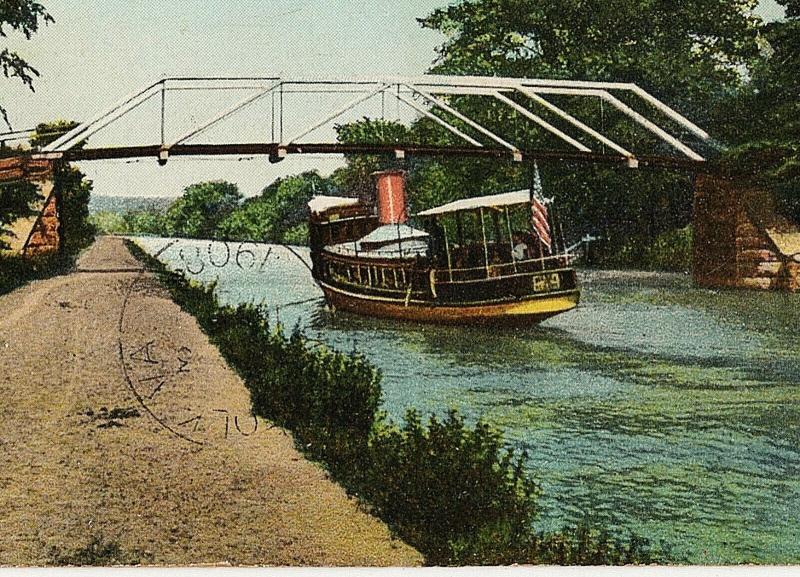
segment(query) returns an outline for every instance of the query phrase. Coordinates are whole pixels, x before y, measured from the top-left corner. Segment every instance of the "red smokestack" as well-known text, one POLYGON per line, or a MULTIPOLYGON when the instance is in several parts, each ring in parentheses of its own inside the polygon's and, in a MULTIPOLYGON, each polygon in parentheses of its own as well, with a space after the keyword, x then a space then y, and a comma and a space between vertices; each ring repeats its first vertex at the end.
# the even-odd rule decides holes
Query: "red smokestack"
POLYGON ((388 170, 379 172, 373 173, 376 183, 378 216, 380 224, 392 224, 403 223, 407 221, 408 217, 406 205, 405 180, 405 172, 401 170, 388 170))

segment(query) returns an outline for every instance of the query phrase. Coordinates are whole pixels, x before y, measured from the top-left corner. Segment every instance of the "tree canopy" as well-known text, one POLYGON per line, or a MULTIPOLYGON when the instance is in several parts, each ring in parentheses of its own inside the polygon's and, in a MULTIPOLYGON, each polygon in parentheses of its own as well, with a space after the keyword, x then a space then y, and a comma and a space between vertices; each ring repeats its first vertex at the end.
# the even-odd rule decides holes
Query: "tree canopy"
POLYGON ((221 181, 210 181, 190 185, 184 191, 182 196, 169 207, 166 217, 166 225, 169 233, 176 236, 194 238, 216 238, 218 225, 223 221, 238 207, 243 197, 237 186, 233 183, 221 181))
POLYGON ((696 120, 704 118, 710 100, 722 88, 738 85, 743 80, 742 67, 758 54, 759 19, 751 13, 757 0, 704 0, 691 2, 668 0, 463 0, 432 12, 420 21, 422 26, 445 33, 448 39, 439 48, 433 71, 442 73, 496 75, 633 82, 676 106, 696 120))
POLYGON ((227 239, 280 242, 294 244, 302 244, 307 242, 307 202, 316 194, 332 194, 332 183, 313 170, 301 174, 278 179, 263 189, 260 195, 245 200, 241 207, 230 214, 220 225, 218 233, 219 237, 227 239))
POLYGON ((751 65, 751 82, 730 96, 726 105, 719 108, 717 125, 732 146, 725 156, 730 165, 742 172, 751 174, 772 190, 785 214, 800 223, 800 74, 800 0, 787 0, 783 2, 787 18, 764 25, 762 32, 760 57, 751 65))

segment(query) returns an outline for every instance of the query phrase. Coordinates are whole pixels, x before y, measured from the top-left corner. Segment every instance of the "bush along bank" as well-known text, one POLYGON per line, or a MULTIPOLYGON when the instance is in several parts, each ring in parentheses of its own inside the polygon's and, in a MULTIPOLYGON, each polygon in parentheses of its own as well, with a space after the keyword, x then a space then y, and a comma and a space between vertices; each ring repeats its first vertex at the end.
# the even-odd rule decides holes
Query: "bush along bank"
POLYGON ((441 419, 433 416, 424 424, 417 413, 409 410, 403 423, 398 425, 381 412, 381 374, 359 353, 344 354, 308 341, 297 328, 288 336, 280 327, 270 327, 265 311, 251 305, 219 306, 212 287, 205 287, 171 271, 132 242, 126 241, 133 254, 153 271, 183 309, 194 315, 208 336, 250 389, 253 413, 292 431, 298 446, 311 458, 325 464, 335 480, 360 499, 371 513, 385 521, 400 538, 420 550, 429 565, 461 565, 529 563, 564 564, 621 564, 653 562, 649 543, 633 536, 621 540, 585 521, 556 533, 537 532, 534 527, 538 514, 539 487, 522 467, 526 456, 507 449, 499 433, 482 421, 471 427, 453 410, 441 419))

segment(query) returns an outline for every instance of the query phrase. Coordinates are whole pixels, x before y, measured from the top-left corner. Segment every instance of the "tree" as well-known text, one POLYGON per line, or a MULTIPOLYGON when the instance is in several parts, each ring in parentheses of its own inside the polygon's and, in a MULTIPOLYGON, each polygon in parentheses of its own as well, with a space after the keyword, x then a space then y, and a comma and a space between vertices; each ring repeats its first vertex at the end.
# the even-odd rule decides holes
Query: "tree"
MULTIPOLYGON (((8 29, 23 33, 27 39, 31 38, 41 24, 54 21, 41 4, 28 0, 4 0, 0 5, 0 37, 8 37, 8 29)), ((34 215, 33 207, 41 198, 35 185, 25 182, 3 184, 0 188, 0 237, 9 233, 6 227, 18 219, 34 215)), ((0 65, 6 78, 18 78, 33 91, 33 77, 40 74, 15 52, 4 47, 0 53, 0 65)), ((0 114, 10 130, 12 129, 6 109, 0 101, 0 114)), ((7 248, 8 244, 0 238, 0 249, 7 248)))
POLYGON ((211 181, 191 185, 184 190, 183 196, 174 202, 167 211, 166 219, 168 232, 177 236, 192 238, 216 238, 218 226, 238 207, 242 199, 242 195, 235 184, 222 181, 211 181))
MULTIPOLYGON (((53 18, 40 3, 30 0, 4 0, 0 5, 0 37, 8 37, 8 29, 24 34, 28 41, 39 29, 40 25, 54 22, 53 18)), ((6 78, 18 78, 32 91, 34 90, 33 79, 39 76, 39 72, 17 53, 5 48, 0 52, 0 65, 6 78)), ((0 113, 9 129, 13 129, 10 123, 6 108, 0 102, 0 113)))
MULTIPOLYGON (((46 146, 71 130, 79 126, 78 122, 70 120, 58 120, 51 122, 38 124, 33 135, 30 139, 30 144, 32 148, 40 149, 46 146)), ((75 147, 76 149, 83 148, 87 141, 81 141, 75 147)))
POLYGON ((464 0, 438 10, 419 21, 424 26, 448 34, 448 40, 440 47, 433 71, 447 73, 520 76, 634 82, 680 108, 694 119, 707 118, 708 104, 720 90, 743 81, 741 67, 757 55, 758 20, 752 12, 757 0, 704 0, 697 2, 675 2, 671 0, 464 0))
POLYGON ((72 257, 92 243, 97 232, 96 228, 89 219, 89 200, 93 185, 92 181, 86 179, 84 174, 75 167, 68 164, 62 164, 56 168, 54 179, 54 186, 58 196, 60 219, 61 248, 62 254, 72 257))
POLYGON ((797 72, 800 68, 800 0, 786 0, 783 4, 786 9, 787 19, 766 24, 763 31, 761 56, 752 68, 752 81, 742 89, 732 94, 726 106, 720 108, 720 124, 725 130, 729 141, 736 146, 726 154, 726 159, 743 174, 748 175, 771 189, 786 216, 800 223, 800 99, 800 77, 797 72))
POLYGON ((280 242, 299 244, 307 242, 307 224, 308 213, 307 204, 314 194, 329 194, 333 191, 331 182, 321 176, 315 171, 309 171, 301 174, 278 179, 265 188, 260 195, 246 200, 241 207, 232 212, 219 226, 218 237, 227 239, 280 242))
MULTIPOLYGON (((463 0, 437 10, 420 20, 421 26, 445 33, 448 39, 438 49, 432 72, 445 73, 634 82, 701 125, 709 125, 720 101, 746 84, 748 65, 758 57, 760 22, 752 13, 756 0, 704 0, 697 2, 674 2, 670 0, 463 0)), ((692 185, 688 175, 575 165, 554 164, 541 166, 547 196, 556 195, 560 215, 572 217, 563 221, 568 233, 575 237, 585 232, 598 232, 611 239, 607 249, 613 252, 630 243, 641 247, 667 229, 688 225, 691 214, 692 185)), ((633 131, 631 123, 618 114, 610 114, 599 102, 552 96, 554 101, 630 149, 662 153, 665 147, 645 131, 633 131)), ((486 99, 461 96, 453 101, 484 125, 524 147, 540 147, 553 136, 515 121, 515 113, 486 99)), ((511 183, 526 186, 529 178, 526 172, 505 162, 483 167, 483 179, 475 172, 466 182, 511 183)), ((456 161, 442 162, 445 174, 467 174, 470 168, 452 168, 456 161)), ((591 148, 598 144, 587 140, 591 148)))

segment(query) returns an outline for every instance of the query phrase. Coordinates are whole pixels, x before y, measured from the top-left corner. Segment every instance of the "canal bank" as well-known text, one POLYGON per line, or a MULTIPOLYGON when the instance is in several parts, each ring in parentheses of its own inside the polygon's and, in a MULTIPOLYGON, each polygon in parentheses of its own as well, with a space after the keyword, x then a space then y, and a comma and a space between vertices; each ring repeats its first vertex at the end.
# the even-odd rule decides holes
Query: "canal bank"
MULTIPOLYGON (((800 316, 799 295, 695 289, 686 275, 583 271, 583 297, 579 309, 526 330, 494 331, 382 321, 326 311, 319 292, 305 268, 290 251, 277 246, 230 243, 227 250, 222 243, 182 240, 159 255, 168 265, 204 282, 217 281, 217 294, 224 303, 263 302, 288 327, 299 321, 308 335, 341 350, 360 350, 383 371, 384 408, 397 419, 410 407, 440 415, 453 406, 472 419, 480 417, 501 428, 506 439, 529 452, 528 469, 543 486, 541 527, 555 529, 589 511, 623 534, 628 529, 671 548, 671 560, 696 563, 795 562, 800 558, 800 483, 797 471, 800 419, 800 361, 796 354, 800 316)), ((170 239, 141 239, 153 254, 168 245, 170 239)))
POLYGON ((0 564, 35 565, 78 562, 166 564, 367 565, 419 565, 423 560, 417 552, 391 536, 385 525, 362 511, 320 467, 303 459, 286 432, 250 415, 250 396, 239 378, 226 365, 192 317, 180 310, 150 274, 144 273, 119 239, 101 238, 81 259, 76 273, 31 284, 0 298, 0 462, 0 527, 0 564))

